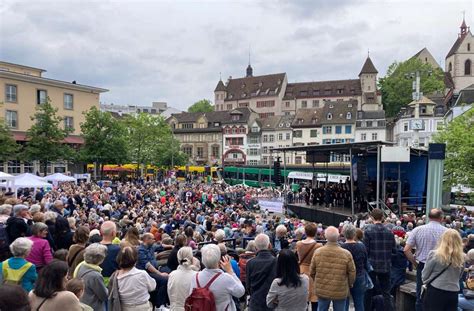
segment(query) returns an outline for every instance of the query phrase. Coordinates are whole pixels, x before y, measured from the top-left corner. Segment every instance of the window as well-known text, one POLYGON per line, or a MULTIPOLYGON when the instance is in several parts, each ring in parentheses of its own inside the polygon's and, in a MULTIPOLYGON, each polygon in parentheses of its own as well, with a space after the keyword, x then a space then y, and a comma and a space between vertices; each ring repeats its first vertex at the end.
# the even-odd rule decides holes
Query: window
POLYGON ((448 68, 448 72, 451 72, 452 70, 452 64, 450 61, 448 68))
POLYGON ((239 114, 235 114, 233 115, 232 116, 232 121, 239 121, 240 119, 240 115, 239 114))
POLYGON ((345 128, 345 134, 351 134, 352 132, 352 126, 350 125, 346 125, 345 128))
POLYGON ((301 107, 303 108, 307 108, 307 101, 305 100, 303 101, 302 102, 301 107))
POLYGON ((437 131, 443 130, 444 126, 444 122, 442 121, 437 121, 436 126, 437 131))
POLYGON ((263 164, 266 164, 264 165, 268 164, 268 158, 267 157, 263 157, 263 164))
POLYGON ((465 61, 465 65, 464 72, 465 75, 471 75, 471 60, 469 59, 465 61))
POLYGON ((248 149, 248 155, 251 156, 256 156, 260 154, 258 153, 259 149, 251 148, 253 149, 248 149))
POLYGON ((17 86, 15 85, 6 84, 5 89, 5 101, 8 102, 17 102, 17 86))
POLYGON ((249 143, 252 144, 256 144, 260 143, 259 138, 258 136, 250 136, 249 139, 249 143))
POLYGON ((193 123, 184 123, 183 125, 182 123, 182 128, 185 129, 191 129, 195 126, 194 125, 193 123))
POLYGON ((258 101, 256 102, 256 106, 257 108, 270 107, 274 107, 275 105, 275 101, 273 100, 270 100, 266 101, 258 101))
POLYGON ((373 127, 373 121, 366 121, 366 126, 369 127, 373 127))
POLYGON ((331 144, 331 139, 323 139, 322 143, 323 141, 323 144, 331 144))
POLYGON ((275 135, 271 134, 269 136, 269 142, 274 142, 274 136, 275 135))
POLYGON ((341 134, 342 132, 342 127, 340 126, 335 126, 335 134, 341 134))
POLYGON ((263 135, 263 142, 268 142, 268 135, 263 135))
POLYGON ((317 137, 318 135, 317 134, 317 130, 315 129, 311 130, 310 131, 310 137, 313 138, 317 137))
POLYGON ((286 140, 290 140, 291 138, 291 134, 290 133, 286 133, 286 140))
POLYGON ((346 119, 350 120, 352 117, 352 116, 351 112, 347 112, 346 117, 346 119))
POLYGON ((247 102, 241 102, 243 103, 239 103, 239 107, 243 108, 244 107, 248 107, 249 105, 249 103, 247 102))
POLYGON ((6 125, 11 128, 17 128, 18 126, 18 115, 17 111, 7 110, 6 111, 6 125))
POLYGON ((193 150, 192 146, 187 146, 183 147, 182 151, 190 157, 192 156, 192 148, 193 150))
POLYGON ((248 165, 253 166, 259 165, 258 164, 258 160, 251 160, 247 161, 248 163, 248 165))
POLYGON ((408 122, 405 122, 403 125, 403 131, 406 132, 409 130, 409 126, 408 122))
POLYGON ((273 116, 276 114, 273 112, 268 112, 266 113, 259 113, 259 117, 260 119, 264 119, 271 116, 273 116))
POLYGON ((225 142, 226 146, 233 145, 231 146, 243 145, 243 137, 233 137, 229 138, 226 138, 225 142))
POLYGON ((296 138, 301 138, 302 136, 302 130, 296 130, 294 131, 293 132, 293 137, 296 138))
POLYGON ((258 133, 259 131, 259 127, 255 126, 254 125, 251 129, 251 132, 254 133, 258 133))
POLYGON ((367 137, 366 138, 366 133, 362 133, 361 136, 361 141, 366 141, 367 137))
POLYGON ((202 147, 197 147, 197 157, 199 158, 203 158, 204 156, 204 148, 202 147))
POLYGON ((290 102, 288 101, 285 102, 285 107, 288 108, 290 107, 290 102))
POLYGON ((378 120, 377 122, 377 126, 380 127, 385 127, 386 123, 385 125, 385 120, 378 120))
MULTIPOLYGON (((157 112, 157 110, 155 109, 151 109, 151 114, 156 114, 157 112)), ((71 109, 72 109, 72 108, 71 107, 71 109)))
POLYGON ((470 43, 468 43, 467 46, 467 51, 470 51, 470 43))
POLYGON ((331 120, 332 119, 332 115, 333 114, 329 113, 327 115, 327 120, 331 120))
POLYGON ((73 117, 69 117, 68 116, 64 117, 64 127, 66 130, 70 130, 72 131, 74 130, 74 126, 73 117))
POLYGON ((211 151, 211 156, 215 158, 218 158, 219 156, 219 148, 221 147, 217 146, 212 146, 211 151))
POLYGON ((26 173, 34 173, 34 167, 33 162, 27 162, 26 160, 23 164, 23 172, 26 173))
POLYGON ((232 104, 227 104, 227 110, 232 110, 232 104))
POLYGON ((278 136, 278 140, 281 140, 279 141, 283 140, 283 133, 279 133, 278 136))
POLYGON ((313 100, 312 103, 312 107, 315 108, 319 107, 319 100, 313 100))
POLYGON ((268 153, 268 147, 266 146, 263 147, 263 152, 264 154, 268 153))
POLYGON ((300 156, 296 156, 295 159, 295 164, 302 164, 302 157, 300 156))
POLYGON ((43 104, 47 102, 47 91, 45 90, 37 90, 37 104, 43 104))
POLYGON ((323 134, 332 134, 332 126, 323 126, 322 130, 323 134))
POLYGON ((377 133, 372 133, 372 141, 376 141, 378 137, 377 133))
POLYGON ((8 171, 6 171, 10 174, 19 174, 21 172, 20 169, 20 161, 16 160, 12 160, 8 161, 8 171))

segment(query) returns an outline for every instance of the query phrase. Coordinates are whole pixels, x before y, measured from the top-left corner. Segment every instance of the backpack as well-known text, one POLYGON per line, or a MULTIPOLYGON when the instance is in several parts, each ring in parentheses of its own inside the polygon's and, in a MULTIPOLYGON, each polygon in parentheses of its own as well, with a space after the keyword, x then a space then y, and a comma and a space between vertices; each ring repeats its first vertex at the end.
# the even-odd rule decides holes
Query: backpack
POLYGON ((198 278, 199 272, 196 275, 196 283, 197 287, 193 289, 193 290, 190 296, 186 298, 185 303, 185 311, 216 311, 216 306, 215 299, 213 293, 209 289, 210 285, 222 274, 218 273, 211 278, 207 284, 203 287, 200 286, 198 278))
POLYGON ((2 223, 0 223, 0 261, 3 261, 10 257, 9 249, 8 236, 6 228, 6 224, 2 223))
POLYGON ((246 282, 246 267, 248 260, 249 260, 254 257, 255 257, 255 254, 246 254, 244 253, 240 255, 239 258, 238 264, 240 272, 240 278, 241 282, 246 282))
POLYGON ((18 269, 14 269, 10 268, 8 261, 9 260, 5 260, 2 264, 3 282, 3 284, 20 285, 23 278, 25 274, 29 269, 32 265, 32 263, 28 262, 18 269))

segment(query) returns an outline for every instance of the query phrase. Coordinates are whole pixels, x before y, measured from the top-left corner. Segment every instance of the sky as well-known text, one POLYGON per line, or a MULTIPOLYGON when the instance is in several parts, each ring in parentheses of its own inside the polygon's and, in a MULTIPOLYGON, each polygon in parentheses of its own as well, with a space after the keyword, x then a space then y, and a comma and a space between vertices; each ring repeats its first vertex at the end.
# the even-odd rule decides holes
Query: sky
POLYGON ((244 76, 249 59, 256 75, 286 72, 289 82, 298 82, 357 78, 368 53, 379 72, 379 77, 383 76, 391 62, 406 60, 424 47, 428 48, 443 68, 445 56, 456 39, 464 10, 468 26, 473 25, 474 0, 432 0, 428 1, 408 0, 403 1, 315 0, 243 0, 239 1, 213 0, 202 1, 180 0, 161 1, 157 0, 57 0, 53 1, 39 0, 0 0, 0 60, 46 69, 45 77, 105 88, 110 91, 101 95, 101 103, 124 105, 150 105, 154 101, 167 101, 169 106, 184 110, 196 101, 205 98, 213 100, 213 91, 221 76, 224 81, 230 76, 236 78, 244 76))

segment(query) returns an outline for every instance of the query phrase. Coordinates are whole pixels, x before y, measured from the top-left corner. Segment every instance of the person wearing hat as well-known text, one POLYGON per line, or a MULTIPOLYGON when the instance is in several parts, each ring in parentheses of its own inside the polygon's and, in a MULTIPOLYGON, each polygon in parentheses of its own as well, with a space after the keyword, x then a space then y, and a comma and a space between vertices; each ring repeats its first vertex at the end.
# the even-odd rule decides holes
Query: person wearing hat
POLYGON ((11 243, 19 237, 25 237, 31 235, 30 229, 30 225, 32 225, 31 215, 29 213, 29 207, 23 204, 18 204, 13 207, 13 216, 8 219, 6 224, 8 228, 6 228, 8 239, 11 243))

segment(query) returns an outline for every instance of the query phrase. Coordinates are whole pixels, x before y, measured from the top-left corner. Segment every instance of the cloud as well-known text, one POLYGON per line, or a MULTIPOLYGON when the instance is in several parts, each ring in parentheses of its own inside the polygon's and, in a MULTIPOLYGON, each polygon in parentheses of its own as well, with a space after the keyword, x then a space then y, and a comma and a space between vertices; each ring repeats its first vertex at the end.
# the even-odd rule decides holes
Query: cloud
MULTIPOLYGON (((437 60, 443 59, 456 38, 461 17, 460 12, 473 6, 469 0, 460 0, 447 6, 441 1, 430 2, 428 8, 425 1, 386 1, 378 2, 357 0, 315 1, 304 0, 250 1, 170 1, 146 1, 118 0, 110 1, 50 0, 22 1, 2 0, 0 4, 0 59, 46 69, 46 77, 81 83, 106 88, 111 91, 101 95, 101 101, 119 104, 150 105, 152 101, 168 101, 170 105, 184 110, 195 101, 204 98, 213 99, 213 91, 221 74, 224 81, 229 76, 244 77, 250 45, 252 66, 256 75, 280 72, 287 72, 289 81, 308 81, 356 78, 366 57, 368 48, 381 76, 393 60, 402 60, 411 56, 426 45, 437 60)), ((467 20, 472 21, 469 10, 467 20)))

